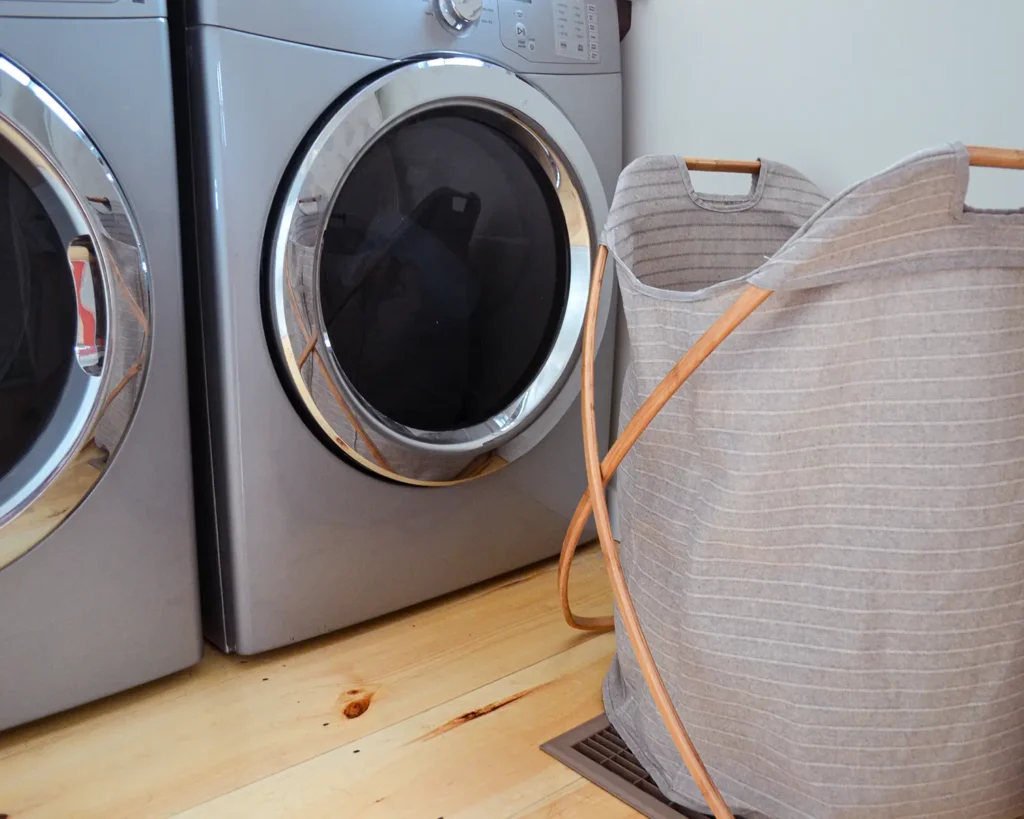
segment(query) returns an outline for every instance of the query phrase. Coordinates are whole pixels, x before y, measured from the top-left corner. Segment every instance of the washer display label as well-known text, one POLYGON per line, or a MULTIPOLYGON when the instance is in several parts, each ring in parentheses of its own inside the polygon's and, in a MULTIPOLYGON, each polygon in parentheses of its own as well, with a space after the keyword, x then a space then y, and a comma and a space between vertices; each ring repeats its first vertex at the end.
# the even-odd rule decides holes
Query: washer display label
POLYGON ((600 48, 598 3, 584 0, 551 0, 543 4, 529 0, 500 0, 498 8, 502 44, 530 62, 551 63, 600 62, 601 56, 600 48))
POLYGON ((555 49, 557 55, 587 61, 600 61, 598 22, 596 4, 586 3, 582 0, 555 0, 553 5, 555 32, 555 49))

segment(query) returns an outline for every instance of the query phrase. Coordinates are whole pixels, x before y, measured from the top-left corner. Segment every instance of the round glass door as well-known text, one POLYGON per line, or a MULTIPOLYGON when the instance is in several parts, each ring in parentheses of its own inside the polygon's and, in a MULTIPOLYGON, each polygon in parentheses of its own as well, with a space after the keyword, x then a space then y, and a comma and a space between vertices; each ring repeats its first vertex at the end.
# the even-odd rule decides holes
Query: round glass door
POLYGON ((353 168, 330 212, 320 262, 320 304, 333 355, 344 376, 362 402, 399 429, 444 432, 476 427, 506 409, 532 381, 549 353, 565 308, 569 270, 567 231, 558 201, 537 160, 506 134, 467 112, 446 110, 409 119, 381 138, 353 168))
POLYGON ((573 127, 547 98, 510 72, 478 61, 452 57, 404 66, 347 99, 311 143, 287 189, 268 264, 270 314, 285 374, 310 422, 341 452, 380 474, 408 483, 445 484, 481 477, 508 463, 506 443, 523 435, 564 389, 578 391, 578 383, 568 384, 577 362, 594 239, 594 200, 602 219, 605 200, 593 165, 573 127))
POLYGON ((77 326, 76 301, 73 282, 68 273, 67 255, 57 231, 39 199, 7 163, 0 159, 0 476, 5 475, 28 453, 58 409, 74 359, 77 326))
POLYGON ((69 111, 24 71, 0 55, 0 569, 30 550, 69 517, 101 478, 126 433, 139 398, 148 363, 150 291, 141 245, 123 196, 107 164, 69 111))

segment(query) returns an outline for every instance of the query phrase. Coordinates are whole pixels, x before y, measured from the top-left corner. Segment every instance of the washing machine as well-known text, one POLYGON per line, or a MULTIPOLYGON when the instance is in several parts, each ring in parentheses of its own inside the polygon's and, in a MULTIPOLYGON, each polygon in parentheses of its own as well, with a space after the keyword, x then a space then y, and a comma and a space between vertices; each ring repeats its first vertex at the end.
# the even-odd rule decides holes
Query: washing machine
POLYGON ((166 11, 164 0, 0 0, 0 729, 20 723, 166 675, 199 660, 201 648, 189 442, 175 160, 166 11))
MULTIPOLYGON (((371 2, 194 0, 186 33, 193 156, 199 311, 204 341, 194 372, 202 374, 209 458, 202 469, 201 566, 206 634, 224 649, 251 654, 338 629, 548 557, 556 552, 585 485, 579 398, 581 335, 593 259, 621 162, 621 80, 615 0, 375 0, 371 2)), ((597 410, 603 434, 610 426, 614 283, 601 296, 597 410)))

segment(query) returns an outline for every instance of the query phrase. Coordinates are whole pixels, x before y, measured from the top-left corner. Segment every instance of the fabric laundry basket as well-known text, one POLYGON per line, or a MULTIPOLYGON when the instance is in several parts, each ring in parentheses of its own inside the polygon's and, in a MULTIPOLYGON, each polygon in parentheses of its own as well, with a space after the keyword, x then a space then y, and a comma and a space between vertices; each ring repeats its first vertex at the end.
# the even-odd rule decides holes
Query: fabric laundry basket
MULTIPOLYGON (((751 285, 774 292, 702 365, 658 414, 622 463, 618 481, 622 542, 618 555, 646 640, 678 714, 730 809, 750 819, 1010 819, 1024 815, 1024 211, 980 211, 965 206, 970 159, 958 144, 920 153, 851 188, 828 202, 813 185, 786 167, 765 162, 749 196, 731 199, 696 195, 681 159, 655 156, 634 162, 621 176, 604 235, 618 273, 631 349, 623 389, 622 418, 628 420, 695 340, 751 285)), ((664 725, 616 610, 617 652, 603 690, 609 719, 669 798, 702 811, 708 808, 664 725)))

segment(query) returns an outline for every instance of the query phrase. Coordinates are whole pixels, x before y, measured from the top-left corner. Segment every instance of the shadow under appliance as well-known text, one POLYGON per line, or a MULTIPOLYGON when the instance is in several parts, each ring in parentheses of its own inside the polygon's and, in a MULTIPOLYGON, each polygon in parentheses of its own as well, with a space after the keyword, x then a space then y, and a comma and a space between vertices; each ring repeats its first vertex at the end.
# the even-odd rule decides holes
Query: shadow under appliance
MULTIPOLYGON (((621 85, 615 0, 587 3, 570 0, 380 0, 371 4, 310 0, 286 4, 199 0, 193 3, 186 35, 200 277, 196 296, 203 322, 202 362, 209 438, 201 555, 207 635, 225 649, 251 653, 314 636, 454 589, 554 554, 584 486, 579 398, 581 332, 596 244, 621 162, 621 85)), ((597 411, 609 424, 613 335, 612 286, 603 294, 597 411)))
POLYGON ((174 146, 167 27, 164 2, 116 0, 100 3, 0 0, 0 728, 20 723, 166 675, 198 661, 201 650, 188 432, 174 146))

